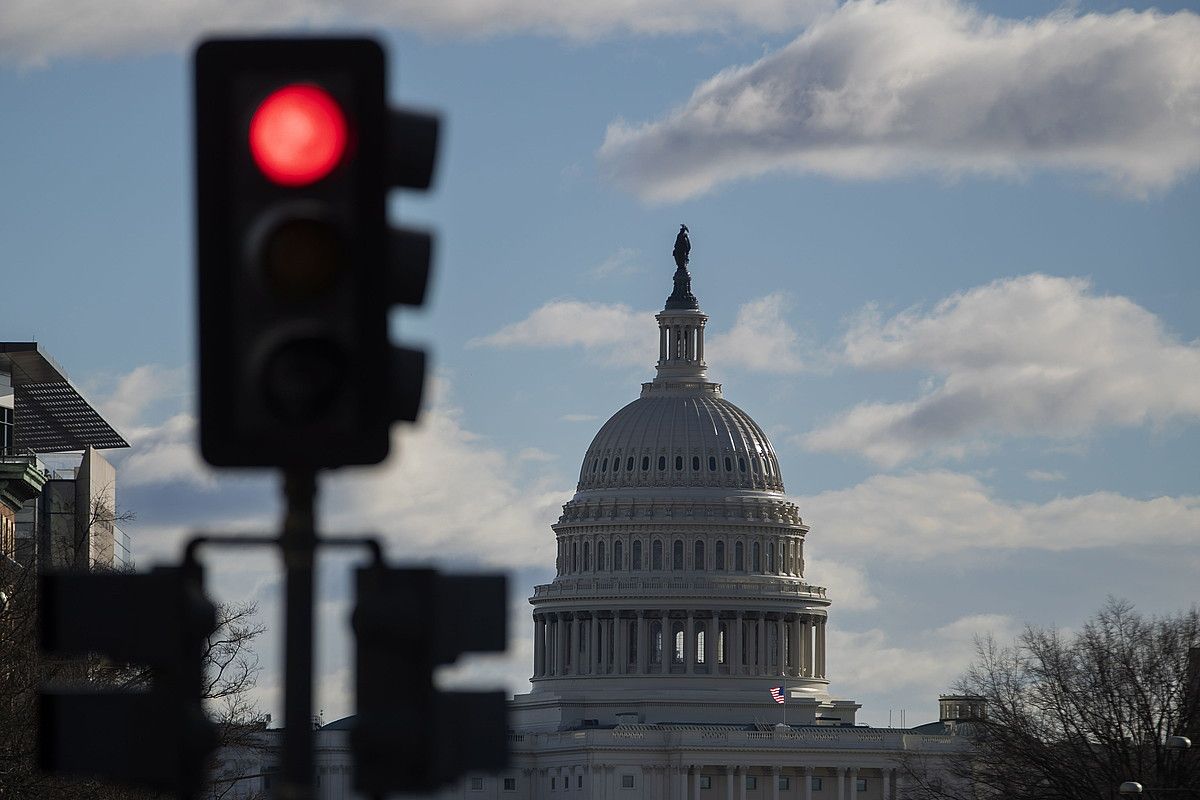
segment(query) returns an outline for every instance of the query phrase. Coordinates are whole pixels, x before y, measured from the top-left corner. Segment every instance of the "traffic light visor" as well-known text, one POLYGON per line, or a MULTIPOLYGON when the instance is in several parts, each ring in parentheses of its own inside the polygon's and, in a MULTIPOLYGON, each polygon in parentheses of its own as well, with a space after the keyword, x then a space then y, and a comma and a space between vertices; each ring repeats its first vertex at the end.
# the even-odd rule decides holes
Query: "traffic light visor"
POLYGON ((313 84, 298 83, 285 86, 271 93, 256 110, 250 122, 249 144, 254 161, 266 177, 275 183, 286 186, 304 186, 320 180, 333 171, 344 155, 348 140, 346 119, 337 101, 325 90, 313 84))

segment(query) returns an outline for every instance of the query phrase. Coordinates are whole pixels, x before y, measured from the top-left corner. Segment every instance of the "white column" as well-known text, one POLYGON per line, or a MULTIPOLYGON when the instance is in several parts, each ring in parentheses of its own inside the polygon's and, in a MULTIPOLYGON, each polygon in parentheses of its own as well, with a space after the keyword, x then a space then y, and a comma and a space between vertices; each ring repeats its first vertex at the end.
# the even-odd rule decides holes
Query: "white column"
POLYGON ((580 633, 581 621, 578 614, 574 614, 572 619, 571 628, 571 634, 569 640, 570 655, 569 656, 572 669, 572 674, 577 675, 583 674, 581 660, 582 662, 583 649, 580 645, 580 633))
POLYGON ((757 652, 756 656, 757 662, 757 667, 756 674, 763 675, 769 674, 767 669, 766 624, 765 614, 760 613, 756 621, 757 641, 757 652))
POLYGON ((801 656, 802 668, 802 674, 808 677, 813 677, 813 662, 812 629, 811 617, 804 615, 801 623, 802 633, 801 643, 802 651, 801 656))
POLYGON ((737 776, 738 796, 739 800, 746 800, 746 767, 737 767, 737 776))
POLYGON ((845 795, 845 789, 846 779, 845 781, 846 769, 843 767, 837 767, 836 772, 837 790, 836 794, 837 800, 846 800, 845 795))
POLYGON ((599 651, 598 639, 599 635, 599 621, 594 611, 589 619, 589 641, 587 649, 587 664, 588 662, 587 674, 596 674, 597 655, 599 651))
POLYGON ((617 612, 614 616, 613 629, 614 627, 614 657, 615 663, 613 672, 617 674, 624 674, 627 670, 627 662, 628 660, 626 652, 627 642, 627 636, 624 630, 624 622, 617 612))
POLYGON ((538 677, 542 675, 543 644, 543 624, 540 616, 534 616, 534 660, 533 673, 534 677, 538 677))
POLYGON ((696 653, 695 637, 694 612, 688 609, 684 629, 684 647, 683 652, 684 658, 685 674, 694 674, 695 651, 696 653))
POLYGON ((719 612, 714 611, 706 626, 705 645, 705 663, 707 667, 709 676, 718 674, 718 667, 717 648, 719 641, 719 612))
POLYGON ((637 674, 642 675, 646 675, 648 661, 645 616, 644 611, 638 611, 636 625, 636 638, 637 674))
POLYGON ((807 766, 801 767, 801 779, 803 782, 803 800, 812 800, 812 769, 807 766))
POLYGON ((857 767, 851 767, 849 770, 847 791, 852 800, 857 797, 857 776, 859 771, 857 767))
POLYGON ((782 613, 777 621, 776 619, 776 631, 777 645, 776 649, 777 659, 776 675, 780 676, 786 676, 786 631, 785 633, 786 621, 782 613))
POLYGON ((817 627, 817 642, 816 644, 818 677, 825 678, 826 674, 826 617, 819 617, 817 627))
POLYGON ((736 780, 736 768, 726 766, 723 771, 726 781, 726 800, 734 800, 734 792, 736 780))
POLYGON ((803 633, 800 615, 795 615, 792 620, 791 625, 790 657, 791 661, 791 674, 794 676, 799 676, 803 674, 802 661, 802 645, 801 645, 803 633))
POLYGON ((691 797, 695 800, 700 800, 701 794, 701 790, 700 786, 702 767, 698 765, 692 765, 692 792, 691 797))
POLYGON ((697 329, 697 360, 703 364, 704 359, 704 326, 702 322, 697 329))
POLYGON ((780 782, 780 768, 776 766, 772 768, 771 774, 772 788, 772 796, 773 800, 779 800, 780 796, 779 784, 780 782))
POLYGON ((744 647, 743 615, 740 611, 735 614, 733 652, 731 660, 733 667, 730 674, 741 674, 741 670, 743 665, 742 660, 743 647, 744 647))

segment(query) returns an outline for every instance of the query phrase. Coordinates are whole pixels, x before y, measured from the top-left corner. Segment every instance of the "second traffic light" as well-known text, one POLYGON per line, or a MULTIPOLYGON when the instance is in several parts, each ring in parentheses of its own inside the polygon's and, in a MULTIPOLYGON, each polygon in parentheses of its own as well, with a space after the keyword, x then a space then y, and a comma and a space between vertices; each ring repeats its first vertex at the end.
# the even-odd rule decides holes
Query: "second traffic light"
POLYGON ((432 244, 428 234, 391 229, 387 224, 386 199, 391 187, 427 188, 431 182, 438 137, 436 117, 389 109, 386 97, 386 59, 378 43, 364 39, 235 39, 206 41, 196 52, 197 257, 199 301, 200 438, 203 457, 212 465, 323 468, 379 462, 387 455, 390 423, 417 417, 424 374, 424 353, 390 345, 387 313, 396 302, 418 305, 424 300, 432 244))

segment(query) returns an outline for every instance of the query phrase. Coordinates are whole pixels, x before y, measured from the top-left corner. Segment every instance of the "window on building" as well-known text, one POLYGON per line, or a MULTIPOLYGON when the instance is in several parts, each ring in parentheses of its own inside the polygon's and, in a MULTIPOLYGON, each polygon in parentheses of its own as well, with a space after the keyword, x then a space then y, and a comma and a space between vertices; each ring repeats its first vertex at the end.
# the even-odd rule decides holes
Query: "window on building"
POLYGON ((685 638, 682 623, 676 622, 673 626, 673 664, 684 664, 684 659, 685 638))
POLYGON ((675 470, 679 471, 683 469, 683 458, 681 455, 677 455, 675 459, 675 470))
POLYGON ((642 542, 634 540, 632 547, 632 557, 633 561, 631 569, 635 570, 642 570, 642 542))
POLYGON ((757 776, 746 776, 745 781, 745 788, 748 790, 757 790, 757 776))
POLYGON ((716 471, 717 467, 717 462, 715 456, 709 456, 708 461, 709 471, 716 471))
POLYGON ((739 456, 738 461, 739 467, 739 471, 745 474, 746 470, 746 462, 744 457, 739 456))
POLYGON ((661 664, 663 653, 663 633, 661 621, 656 620, 651 623, 651 628, 650 626, 652 646, 650 655, 651 657, 651 662, 655 664, 661 664))
POLYGON ((717 655, 718 664, 723 664, 727 663, 727 653, 726 649, 727 635, 727 624, 719 624, 718 628, 717 655))
POLYGON ((855 780, 856 786, 856 792, 867 792, 867 779, 859 778, 855 780))
POLYGON ((470 790, 475 791, 482 791, 484 788, 484 779, 481 777, 473 777, 469 779, 470 781, 470 790))
POLYGON ((696 663, 701 664, 705 663, 705 631, 702 629, 696 633, 695 649, 696 657, 696 663))
POLYGON ((613 469, 614 473, 619 472, 621 467, 621 459, 619 455, 613 458, 613 469))
POLYGON ((516 791, 516 778, 507 777, 503 779, 503 791, 516 791))
POLYGON ((778 788, 781 790, 788 790, 790 787, 790 778, 788 777, 780 776, 778 780, 778 788))
POLYGON ((739 540, 735 545, 734 569, 737 571, 744 571, 744 544, 739 540))
POLYGON ((633 775, 621 775, 621 789, 631 789, 635 788, 633 775))
POLYGON ((655 540, 652 544, 652 561, 651 568, 654 570, 663 570, 662 559, 663 546, 661 540, 655 540))
POLYGON ((583 785, 583 777, 581 773, 575 777, 577 777, 577 784, 576 788, 581 789, 583 785))
POLYGON ((714 554, 714 568, 717 570, 725 570, 725 547, 723 541, 717 541, 715 545, 714 554))
POLYGON ((692 456, 692 467, 693 471, 700 471, 700 460, 699 456, 692 456))
POLYGON ((600 540, 597 544, 596 567, 598 571, 604 571, 606 568, 606 547, 604 542, 600 540))
POLYGON ((553 792, 557 787, 557 781, 556 777, 551 777, 551 782, 550 787, 553 792))
POLYGON ((626 471, 633 471, 634 468, 635 460, 633 456, 628 456, 626 464, 626 471))
POLYGON ((0 407, 0 454, 5 454, 10 452, 13 448, 13 409, 5 407, 0 407))
POLYGON ((811 787, 813 791, 821 791, 823 786, 823 780, 821 777, 811 776, 811 787))
POLYGON ((584 542, 583 547, 583 560, 582 564, 584 573, 589 570, 590 556, 590 542, 584 542))
POLYGON ((666 457, 661 455, 660 455, 658 459, 658 469, 661 471, 666 469, 666 457))
POLYGON ((694 559, 693 568, 696 570, 702 571, 706 569, 705 558, 705 548, 703 540, 697 540, 694 545, 694 559))
POLYGON ((608 459, 609 458, 605 457, 602 462, 601 471, 603 473, 607 472, 608 466, 608 459))
POLYGON ((623 544, 621 540, 617 540, 613 546, 613 569, 620 572, 623 568, 623 544))
POLYGON ((682 540, 678 539, 674 541, 672 551, 672 570, 682 570, 684 567, 684 548, 682 540))
POLYGON ((649 456, 643 456, 642 463, 642 470, 646 472, 649 468, 649 464, 650 460, 649 456))
POLYGON ((752 545, 752 566, 754 572, 762 572, 761 555, 761 548, 760 543, 756 541, 752 545))
POLYGON ((768 562, 767 567, 768 572, 775 572, 775 550, 772 545, 768 544, 767 549, 768 562))
POLYGON ((578 542, 571 542, 571 572, 578 572, 578 542))
POLYGON ((730 457, 726 456, 724 459, 724 463, 725 471, 728 472, 732 471, 732 463, 730 457))
POLYGON ((703 790, 708 790, 712 788, 712 781, 711 776, 701 775, 699 778, 699 788, 703 790))

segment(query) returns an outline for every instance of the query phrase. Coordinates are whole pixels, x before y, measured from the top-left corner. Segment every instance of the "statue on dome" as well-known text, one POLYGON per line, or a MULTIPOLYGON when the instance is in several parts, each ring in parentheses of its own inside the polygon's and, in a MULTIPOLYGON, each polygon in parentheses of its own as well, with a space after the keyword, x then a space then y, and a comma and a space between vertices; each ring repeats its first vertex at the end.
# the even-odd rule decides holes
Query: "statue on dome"
POLYGON ((678 269, 686 269, 689 261, 689 256, 691 248, 690 241, 688 234, 688 227, 682 223, 676 239, 672 253, 678 269))

